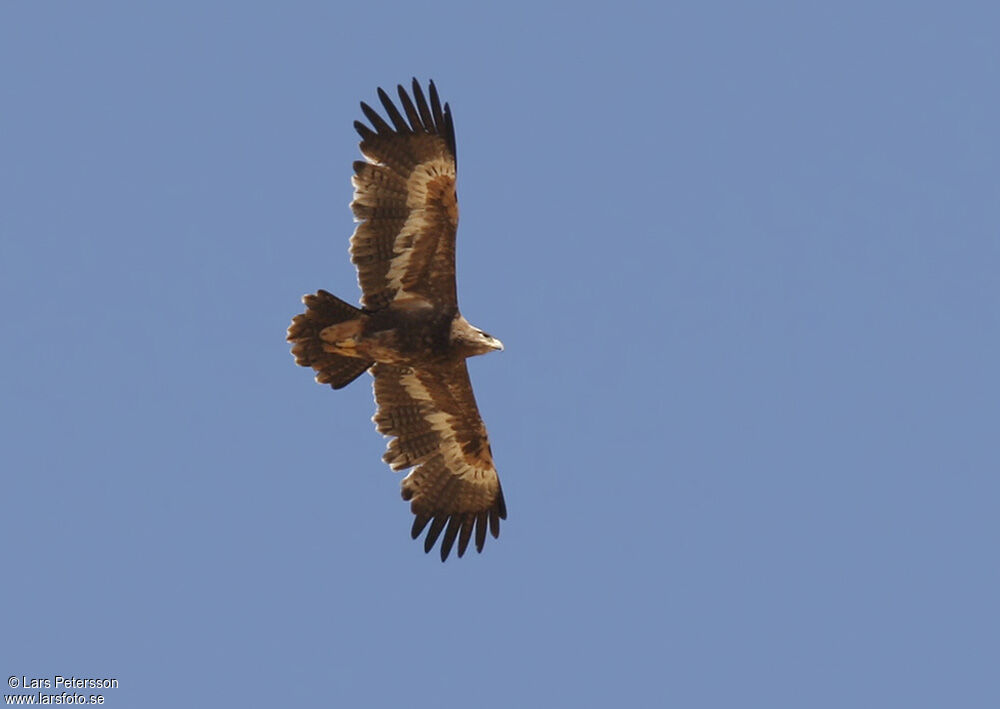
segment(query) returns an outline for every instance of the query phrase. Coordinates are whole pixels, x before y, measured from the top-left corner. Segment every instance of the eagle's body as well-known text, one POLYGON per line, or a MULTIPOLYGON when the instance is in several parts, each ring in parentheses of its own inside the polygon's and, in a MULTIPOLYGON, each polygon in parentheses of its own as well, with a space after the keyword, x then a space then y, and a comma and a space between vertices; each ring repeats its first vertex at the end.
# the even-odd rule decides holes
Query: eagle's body
POLYGON ((467 357, 503 348, 500 342, 475 328, 454 308, 441 307, 422 299, 412 299, 401 302, 395 301, 381 310, 341 323, 331 325, 319 332, 327 351, 365 360, 404 366, 446 365, 459 362, 467 357))
POLYGON ((455 240, 458 218, 454 127, 448 105, 441 106, 434 84, 430 84, 430 104, 414 79, 412 100, 401 86, 397 89, 406 118, 380 88, 379 95, 393 126, 364 103, 360 106, 376 130, 355 121, 367 162, 355 162, 353 211, 359 224, 351 240, 351 252, 363 293, 361 309, 350 305, 323 290, 303 298, 308 310, 294 318, 288 334, 297 363, 317 370, 316 380, 341 389, 367 370, 372 372, 377 409, 374 419, 378 431, 392 438, 383 459, 395 470, 414 467, 402 482, 402 493, 416 515, 412 532, 414 539, 430 524, 424 547, 429 551, 443 531, 441 558, 446 559, 457 537, 460 557, 475 531, 477 551, 483 549, 487 528, 496 537, 506 510, 486 431, 477 409, 464 359, 502 348, 502 343, 469 324, 458 310, 455 276, 455 240))

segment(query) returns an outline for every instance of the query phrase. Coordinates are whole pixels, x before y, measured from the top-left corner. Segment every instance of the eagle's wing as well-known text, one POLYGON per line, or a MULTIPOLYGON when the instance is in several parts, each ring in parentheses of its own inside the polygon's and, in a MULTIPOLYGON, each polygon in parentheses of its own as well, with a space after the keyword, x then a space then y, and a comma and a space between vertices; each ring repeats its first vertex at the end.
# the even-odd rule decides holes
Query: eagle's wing
POLYGON ((381 88, 377 91, 391 125, 366 103, 360 105, 373 128, 357 121, 353 124, 361 137, 360 149, 368 162, 354 162, 354 197, 351 207, 359 223, 351 239, 351 253, 363 294, 362 303, 366 309, 378 310, 399 297, 417 296, 437 304, 456 305, 455 262, 455 239, 458 220, 455 135, 449 105, 442 106, 433 82, 429 86, 430 103, 415 78, 412 85, 413 101, 401 85, 398 92, 405 117, 381 88))
POLYGON ((419 369, 376 363, 372 370, 377 411, 373 419, 379 432, 395 438, 388 445, 384 459, 395 471, 416 466, 402 482, 403 499, 411 501, 411 509, 416 516, 412 530, 414 540, 430 524, 425 541, 425 551, 429 552, 442 532, 441 557, 445 561, 457 537, 459 558, 463 555, 475 530, 477 551, 482 551, 488 527, 494 537, 498 537, 500 520, 506 518, 506 508, 497 472, 494 465, 486 430, 478 411, 465 362, 461 361, 440 367, 419 369))

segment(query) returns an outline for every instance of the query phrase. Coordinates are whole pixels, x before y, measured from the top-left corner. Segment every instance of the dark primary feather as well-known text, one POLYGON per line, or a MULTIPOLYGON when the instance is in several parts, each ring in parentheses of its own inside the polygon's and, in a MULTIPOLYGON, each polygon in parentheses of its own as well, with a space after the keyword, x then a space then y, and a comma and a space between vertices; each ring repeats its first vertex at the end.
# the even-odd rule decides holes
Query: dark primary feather
POLYGON ((392 129, 378 113, 365 102, 361 102, 360 106, 377 133, 387 135, 393 133, 392 129))
POLYGON ((397 132, 402 133, 407 133, 412 132, 410 128, 389 97, 380 86, 377 91, 381 102, 392 122, 397 132))
POLYGON ((375 134, 388 135, 395 132, 399 134, 422 133, 441 136, 445 141, 449 151, 454 158, 456 151, 456 142, 452 114, 448 103, 441 103, 434 81, 429 82, 430 103, 429 104, 418 81, 414 78, 412 84, 412 100, 402 85, 397 85, 397 92, 407 118, 404 118, 385 90, 380 87, 376 90, 380 101, 391 122, 392 126, 373 108, 366 102, 360 102, 361 109, 371 124, 372 129, 359 121, 354 121, 354 126, 363 139, 368 140, 375 134))
POLYGON ((442 112, 440 100, 434 84, 432 80, 429 85, 429 89, 431 104, 432 114, 434 118, 435 126, 440 129, 445 124, 442 112))
POLYGON ((372 138, 376 135, 368 126, 357 120, 356 119, 353 123, 355 129, 364 141, 370 140, 372 138))
POLYGON ((406 114, 412 131, 423 130, 424 128, 421 118, 409 96, 406 92, 402 85, 398 85, 397 92, 406 114))
MULTIPOLYGON (((434 125, 434 121, 423 92, 418 82, 414 77, 412 89, 417 108, 421 117, 421 122, 424 129, 429 131, 434 125)), ((432 86, 434 82, 430 82, 432 86)), ((401 85, 399 88, 402 89, 401 85)))
POLYGON ((424 547, 425 553, 429 553, 448 520, 448 517, 444 516, 434 518, 432 522, 425 539, 424 547))

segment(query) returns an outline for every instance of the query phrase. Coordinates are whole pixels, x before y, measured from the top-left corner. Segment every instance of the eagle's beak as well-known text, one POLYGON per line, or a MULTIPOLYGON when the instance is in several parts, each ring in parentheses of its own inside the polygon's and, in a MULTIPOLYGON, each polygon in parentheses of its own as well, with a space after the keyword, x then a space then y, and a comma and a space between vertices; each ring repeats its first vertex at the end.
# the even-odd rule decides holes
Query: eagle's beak
POLYGON ((503 343, 498 339, 494 337, 491 337, 491 343, 492 347, 496 350, 503 351, 504 349, 503 343))

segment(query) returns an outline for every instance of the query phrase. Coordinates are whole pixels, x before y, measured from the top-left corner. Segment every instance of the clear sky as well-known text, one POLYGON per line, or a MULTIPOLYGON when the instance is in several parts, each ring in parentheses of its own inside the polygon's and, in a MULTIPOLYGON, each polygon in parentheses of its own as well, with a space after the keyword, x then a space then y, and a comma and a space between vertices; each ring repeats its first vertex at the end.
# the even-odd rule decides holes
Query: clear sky
POLYGON ((508 707, 1000 707, 1000 569, 1000 10, 989 2, 511 3, 4 2, 0 8, 0 422, 3 677, 115 677, 106 707, 449 706, 508 707), (283 334, 304 293, 323 287, 354 302, 359 294, 347 251, 358 102, 411 77, 433 78, 455 114, 459 161, 459 294, 464 314, 507 346, 469 364, 511 512, 498 541, 445 565, 408 538, 411 519, 375 428, 369 376, 336 393, 294 364, 283 334))

